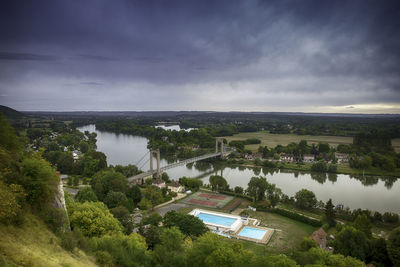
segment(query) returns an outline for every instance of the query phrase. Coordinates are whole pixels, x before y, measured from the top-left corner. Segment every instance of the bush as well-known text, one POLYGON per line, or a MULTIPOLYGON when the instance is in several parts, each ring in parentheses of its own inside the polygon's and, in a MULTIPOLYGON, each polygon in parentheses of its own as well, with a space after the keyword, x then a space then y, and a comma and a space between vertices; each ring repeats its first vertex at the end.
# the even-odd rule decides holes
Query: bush
POLYGON ((114 266, 113 262, 113 258, 111 254, 106 251, 98 251, 95 253, 96 263, 97 263, 101 266, 114 266))
POLYGON ((74 236, 73 232, 69 231, 64 231, 66 232, 62 232, 60 236, 61 242, 61 247, 68 251, 72 252, 77 246, 77 241, 74 236))

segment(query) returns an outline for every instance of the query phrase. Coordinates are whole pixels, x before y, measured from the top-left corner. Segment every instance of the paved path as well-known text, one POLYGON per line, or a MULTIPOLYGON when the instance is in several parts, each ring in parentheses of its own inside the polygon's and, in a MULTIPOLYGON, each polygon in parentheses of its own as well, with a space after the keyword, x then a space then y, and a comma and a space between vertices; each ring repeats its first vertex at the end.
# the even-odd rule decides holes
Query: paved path
POLYGON ((190 205, 183 203, 174 203, 158 208, 154 209, 154 212, 156 212, 160 214, 162 216, 164 216, 168 211, 172 211, 173 210, 178 211, 183 208, 187 207, 190 205))

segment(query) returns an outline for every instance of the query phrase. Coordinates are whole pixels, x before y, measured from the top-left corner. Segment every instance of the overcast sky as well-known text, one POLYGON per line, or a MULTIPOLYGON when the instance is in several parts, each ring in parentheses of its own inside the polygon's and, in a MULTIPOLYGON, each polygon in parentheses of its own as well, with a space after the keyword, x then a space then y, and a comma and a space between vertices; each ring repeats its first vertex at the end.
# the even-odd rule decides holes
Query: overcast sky
POLYGON ((0 104, 20 110, 65 111, 80 110, 177 110, 329 112, 366 113, 400 113, 400 1, 380 1, 322 1, 245 1, 167 0, 163 1, 103 0, 39 0, 31 1, 13 0, 0 2, 0 104))

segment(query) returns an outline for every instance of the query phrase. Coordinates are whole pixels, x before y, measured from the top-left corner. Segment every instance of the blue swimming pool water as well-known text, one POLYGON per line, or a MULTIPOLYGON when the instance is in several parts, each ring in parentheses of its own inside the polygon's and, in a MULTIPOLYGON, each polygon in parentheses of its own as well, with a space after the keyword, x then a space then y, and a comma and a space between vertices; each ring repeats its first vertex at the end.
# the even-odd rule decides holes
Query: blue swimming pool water
POLYGON ((238 235, 240 236, 244 236, 245 237, 257 239, 261 240, 264 236, 266 234, 267 230, 260 229, 249 227, 244 227, 240 232, 238 235))
POLYGON ((236 219, 234 218, 227 217, 215 215, 213 214, 204 213, 200 213, 196 216, 205 223, 210 223, 222 225, 229 227, 230 226, 234 223, 236 219))

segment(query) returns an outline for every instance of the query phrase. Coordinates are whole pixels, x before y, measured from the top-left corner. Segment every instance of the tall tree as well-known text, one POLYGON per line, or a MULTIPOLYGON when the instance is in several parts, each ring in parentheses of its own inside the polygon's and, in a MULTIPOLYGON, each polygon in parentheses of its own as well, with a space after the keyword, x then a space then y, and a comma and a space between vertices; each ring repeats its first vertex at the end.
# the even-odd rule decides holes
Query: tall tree
POLYGON ((326 219, 329 225, 330 226, 332 227, 336 225, 336 221, 335 220, 336 216, 334 208, 334 206, 331 199, 329 199, 326 204, 325 207, 325 213, 326 219))
POLYGON ((396 227, 390 234, 387 243, 387 248, 390 259, 391 259, 394 266, 400 266, 400 227, 396 227))

